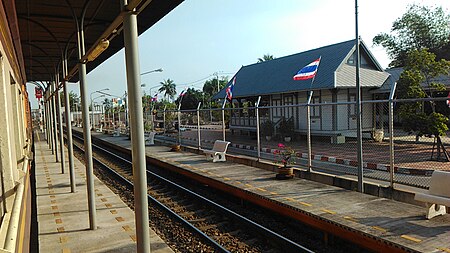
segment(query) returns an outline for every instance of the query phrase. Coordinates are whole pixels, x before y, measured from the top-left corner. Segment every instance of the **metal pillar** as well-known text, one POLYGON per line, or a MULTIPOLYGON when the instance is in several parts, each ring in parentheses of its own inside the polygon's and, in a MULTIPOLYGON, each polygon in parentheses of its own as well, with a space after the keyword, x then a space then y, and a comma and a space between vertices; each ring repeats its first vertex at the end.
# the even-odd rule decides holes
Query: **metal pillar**
POLYGON ((56 111, 58 115, 58 118, 57 118, 59 126, 59 138, 61 167, 61 173, 64 174, 65 172, 65 163, 64 144, 64 135, 62 122, 61 103, 60 95, 58 87, 59 81, 59 73, 56 77, 56 89, 55 93, 56 97, 55 98, 57 101, 57 109, 56 111))
MULTIPOLYGON (((81 61, 78 65, 80 89, 82 112, 84 145, 85 153, 86 172, 87 194, 88 199, 89 219, 90 230, 96 230, 97 228, 94 185, 93 172, 92 149, 91 133, 90 128, 88 96, 86 81, 86 63, 81 61)), ((83 17, 81 20, 81 24, 77 24, 78 26, 78 52, 80 61, 85 53, 84 42, 83 17)))
POLYGON ((355 0, 355 29, 356 63, 356 103, 357 125, 357 150, 358 172, 358 191, 364 193, 363 178, 363 165, 362 142, 362 135, 361 102, 361 97, 360 74, 360 40, 358 32, 358 7, 357 0, 355 0))
POLYGON ((201 147, 201 139, 200 122, 200 113, 199 109, 200 111, 201 102, 199 102, 197 108, 197 123, 198 139, 198 148, 200 151, 201 147))
POLYGON ((45 92, 44 95, 44 102, 45 100, 44 107, 46 113, 45 122, 47 131, 46 132, 46 136, 49 149, 52 149, 52 145, 50 135, 51 131, 50 124, 50 116, 48 108, 49 108, 48 93, 49 92, 45 92))
POLYGON ((76 192, 75 172, 74 171, 74 162, 73 157, 74 159, 73 148, 72 130, 71 119, 71 115, 69 95, 67 87, 67 83, 64 78, 67 72, 67 63, 65 59, 63 62, 64 63, 63 72, 63 77, 62 82, 64 94, 65 102, 65 116, 66 120, 67 140, 68 149, 69 165, 69 175, 70 179, 71 191, 72 193, 76 192))
POLYGON ((52 107, 53 128, 54 145, 55 157, 55 161, 58 162, 58 146, 57 127, 56 106, 55 92, 56 92, 55 86, 55 82, 52 82, 52 86, 51 84, 52 89, 51 89, 53 94, 51 95, 52 107))
MULTIPOLYGON (((130 117, 132 152, 133 174, 134 184, 135 206, 135 217, 137 244, 137 252, 150 252, 149 217, 148 211, 147 188, 146 163, 143 114, 142 108, 140 72, 138 48, 137 14, 130 11, 124 15, 123 27, 124 29, 124 39, 127 76, 127 86, 130 104, 129 107, 130 113, 130 117)), ((126 1, 122 0, 123 5, 126 1)))
POLYGON ((260 134, 260 127, 259 110, 259 106, 261 98, 261 96, 259 96, 257 101, 255 105, 256 109, 256 121, 257 139, 257 157, 258 161, 260 161, 261 155, 261 151, 260 134))
POLYGON ((395 82, 391 90, 389 98, 389 137, 390 157, 390 186, 393 190, 394 186, 394 157, 395 159, 394 152, 394 136, 393 117, 394 119, 393 112, 393 101, 397 83, 395 82))
POLYGON ((91 134, 90 126, 89 111, 89 107, 87 98, 86 75, 86 64, 80 62, 78 66, 79 71, 80 81, 80 88, 81 98, 83 127, 84 147, 85 151, 86 169, 86 175, 87 187, 88 199, 89 217, 90 229, 93 230, 97 229, 95 202, 94 182, 93 175, 92 147, 91 134))
POLYGON ((307 102, 307 140, 308 158, 308 163, 307 168, 308 166, 308 172, 311 172, 312 170, 312 154, 311 135, 311 119, 310 106, 313 94, 313 91, 311 90, 308 95, 307 102))
POLYGON ((51 94, 51 89, 50 91, 51 86, 49 86, 49 89, 47 93, 47 102, 48 120, 48 128, 49 148, 51 149, 52 153, 53 156, 54 154, 54 147, 53 130, 53 120, 52 122, 53 114, 51 108, 52 108, 51 97, 50 92, 51 94))

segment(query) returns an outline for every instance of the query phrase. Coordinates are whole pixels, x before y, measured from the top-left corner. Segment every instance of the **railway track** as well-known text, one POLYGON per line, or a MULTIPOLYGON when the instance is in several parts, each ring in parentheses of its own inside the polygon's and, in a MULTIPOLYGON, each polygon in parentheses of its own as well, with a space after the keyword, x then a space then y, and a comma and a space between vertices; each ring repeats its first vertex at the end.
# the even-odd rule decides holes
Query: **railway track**
MULTIPOLYGON (((179 184, 180 178, 169 179, 167 174, 162 176, 155 172, 147 169, 148 182, 148 194, 151 222, 157 223, 163 222, 162 226, 163 239, 171 244, 180 252, 314 252, 302 245, 277 233, 206 197, 179 184)), ((133 206, 132 179, 131 161, 124 155, 120 155, 93 144, 94 160, 94 166, 98 171, 97 175, 104 181, 108 181, 112 185, 118 187, 117 193, 124 197, 128 205, 133 206)), ((76 149, 82 151, 80 144, 76 144, 76 149)), ((193 188, 202 188, 205 186, 197 186, 193 188)), ((78 143, 82 142, 78 135, 78 143)))

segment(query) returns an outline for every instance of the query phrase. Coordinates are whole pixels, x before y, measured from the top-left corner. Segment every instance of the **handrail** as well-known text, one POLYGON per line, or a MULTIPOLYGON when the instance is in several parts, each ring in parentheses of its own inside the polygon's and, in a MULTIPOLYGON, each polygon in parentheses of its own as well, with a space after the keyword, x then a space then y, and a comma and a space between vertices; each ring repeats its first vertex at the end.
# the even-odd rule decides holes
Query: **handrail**
POLYGON ((29 140, 27 140, 26 154, 24 155, 23 160, 22 168, 21 172, 23 172, 23 176, 19 179, 19 183, 16 189, 16 194, 11 212, 11 214, 8 227, 4 245, 4 250, 11 252, 15 252, 15 248, 17 243, 18 229, 19 231, 20 216, 21 212, 24 193, 27 189, 25 188, 25 184, 28 173, 29 164, 32 159, 30 148, 31 146, 29 140))

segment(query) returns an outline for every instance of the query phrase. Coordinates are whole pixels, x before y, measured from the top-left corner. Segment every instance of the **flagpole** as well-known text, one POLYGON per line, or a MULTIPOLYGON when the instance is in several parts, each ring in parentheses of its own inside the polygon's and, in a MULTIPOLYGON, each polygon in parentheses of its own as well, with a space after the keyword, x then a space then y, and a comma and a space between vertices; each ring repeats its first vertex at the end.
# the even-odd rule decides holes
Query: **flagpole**
POLYGON ((312 154, 311 135, 311 121, 310 106, 313 94, 312 86, 314 82, 316 74, 317 74, 318 68, 320 64, 321 59, 321 55, 319 58, 319 63, 317 66, 316 72, 313 78, 311 83, 310 88, 309 94, 307 100, 307 138, 308 158, 308 172, 311 172, 312 170, 312 154))
POLYGON ((181 122, 180 117, 181 111, 181 107, 183 96, 184 98, 184 93, 182 93, 183 95, 179 97, 181 98, 180 99, 178 107, 178 145, 181 145, 181 122))

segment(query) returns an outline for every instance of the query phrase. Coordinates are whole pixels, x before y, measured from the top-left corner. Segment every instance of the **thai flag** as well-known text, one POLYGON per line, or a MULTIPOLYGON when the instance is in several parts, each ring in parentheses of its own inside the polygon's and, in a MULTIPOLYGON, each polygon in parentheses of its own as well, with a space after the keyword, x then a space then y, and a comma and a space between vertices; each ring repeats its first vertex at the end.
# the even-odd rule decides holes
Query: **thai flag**
POLYGON ((236 77, 234 77, 232 82, 233 83, 229 85, 226 89, 226 99, 230 101, 230 102, 232 101, 233 91, 234 86, 236 79, 236 77))
POLYGON ((448 95, 448 100, 446 100, 446 103, 449 108, 450 108, 450 91, 448 95))
POLYGON ((186 94, 186 89, 187 88, 183 89, 179 96, 182 97, 186 94))
POLYGON ((157 98, 158 94, 157 93, 151 98, 151 102, 153 102, 157 101, 157 98))
POLYGON ((311 63, 299 70, 295 76, 292 78, 295 80, 305 80, 313 78, 316 75, 317 71, 320 61, 321 58, 319 58, 317 59, 311 63))

